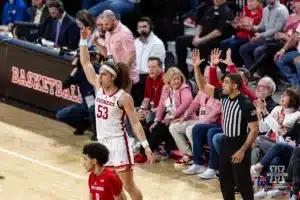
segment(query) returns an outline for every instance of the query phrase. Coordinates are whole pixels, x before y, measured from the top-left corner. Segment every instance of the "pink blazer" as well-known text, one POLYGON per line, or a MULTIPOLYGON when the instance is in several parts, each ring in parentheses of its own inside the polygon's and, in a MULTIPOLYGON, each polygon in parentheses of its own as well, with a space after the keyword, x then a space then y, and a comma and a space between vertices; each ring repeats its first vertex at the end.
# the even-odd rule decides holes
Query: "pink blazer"
MULTIPOLYGON (((175 90, 174 96, 176 111, 171 115, 175 118, 174 119, 181 117, 184 113, 191 103, 193 99, 192 93, 189 86, 188 85, 184 83, 179 89, 175 90)), ((166 113, 165 102, 168 97, 170 93, 170 86, 168 85, 164 85, 162 91, 161 96, 157 110, 155 119, 158 121, 162 121, 164 118, 166 113)))
POLYGON ((187 110, 184 115, 187 119, 194 115, 195 114, 197 110, 201 111, 201 108, 205 107, 205 119, 199 119, 199 123, 203 124, 220 123, 221 113, 221 105, 220 101, 209 96, 205 93, 200 90, 199 91, 197 95, 187 110))

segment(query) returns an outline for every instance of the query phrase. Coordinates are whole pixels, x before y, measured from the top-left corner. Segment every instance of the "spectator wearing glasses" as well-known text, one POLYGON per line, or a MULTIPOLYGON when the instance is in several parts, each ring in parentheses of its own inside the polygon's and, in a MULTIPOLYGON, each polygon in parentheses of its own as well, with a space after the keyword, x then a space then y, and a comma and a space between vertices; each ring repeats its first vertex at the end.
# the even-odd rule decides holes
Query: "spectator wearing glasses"
MULTIPOLYGON (((137 26, 138 32, 140 36, 135 40, 136 58, 137 68, 139 71, 139 81, 137 84, 137 90, 142 91, 144 90, 145 86, 146 77, 148 77, 148 61, 150 57, 155 57, 159 59, 162 65, 160 67, 164 68, 163 63, 165 59, 166 54, 165 47, 163 43, 153 32, 153 24, 152 20, 148 17, 143 17, 139 19, 137 26)), ((136 98, 136 104, 139 105, 143 99, 143 93, 139 92, 140 96, 136 98)))

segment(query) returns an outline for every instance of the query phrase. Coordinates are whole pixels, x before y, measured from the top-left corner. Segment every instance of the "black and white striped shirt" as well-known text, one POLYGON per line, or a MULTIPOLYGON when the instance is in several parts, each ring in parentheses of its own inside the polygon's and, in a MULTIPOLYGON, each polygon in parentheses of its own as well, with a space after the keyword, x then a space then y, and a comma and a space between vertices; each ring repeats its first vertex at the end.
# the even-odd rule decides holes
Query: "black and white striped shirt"
POLYGON ((245 96, 241 94, 240 94, 236 97, 232 99, 228 98, 230 97, 222 94, 222 89, 215 89, 214 96, 216 99, 220 99, 221 100, 222 110, 223 130, 224 134, 228 137, 235 137, 244 136, 248 134, 248 123, 257 121, 257 118, 256 109, 251 101, 245 96))

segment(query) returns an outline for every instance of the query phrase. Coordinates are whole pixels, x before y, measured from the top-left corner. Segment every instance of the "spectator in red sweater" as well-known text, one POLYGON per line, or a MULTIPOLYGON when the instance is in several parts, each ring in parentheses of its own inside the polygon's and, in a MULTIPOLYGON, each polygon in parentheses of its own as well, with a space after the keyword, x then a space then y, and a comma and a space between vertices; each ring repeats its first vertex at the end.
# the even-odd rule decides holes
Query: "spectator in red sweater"
MULTIPOLYGON (((220 59, 221 53, 222 52, 218 49, 214 49, 211 54, 211 65, 209 74, 209 78, 208 83, 218 88, 222 87, 222 82, 218 79, 217 72, 217 67, 220 63, 222 60, 220 59)), ((227 69, 226 70, 230 73, 240 73, 242 77, 243 75, 243 74, 237 70, 236 65, 232 62, 231 55, 231 49, 228 49, 226 53, 226 59, 222 62, 227 65, 227 69)), ((240 90, 242 94, 246 95, 252 101, 256 100, 257 98, 254 93, 251 89, 247 87, 246 83, 244 81, 240 90)))
POLYGON ((162 62, 158 57, 149 57, 148 62, 148 71, 149 75, 146 77, 144 93, 144 97, 141 108, 140 108, 138 112, 140 120, 144 121, 148 124, 154 121, 156 110, 158 106, 161 94, 162 89, 164 85, 163 79, 162 62))
POLYGON ((241 61, 242 61, 239 55, 239 49, 243 44, 247 43, 252 36, 254 36, 254 32, 244 25, 247 24, 258 25, 260 22, 262 18, 262 12, 263 10, 259 0, 247 0, 247 4, 248 5, 243 8, 243 12, 241 16, 237 16, 233 22, 232 21, 232 26, 237 30, 237 34, 234 36, 228 39, 222 41, 220 45, 222 50, 225 51, 229 48, 233 49, 232 50, 232 58, 234 62, 235 63, 242 64, 241 61))

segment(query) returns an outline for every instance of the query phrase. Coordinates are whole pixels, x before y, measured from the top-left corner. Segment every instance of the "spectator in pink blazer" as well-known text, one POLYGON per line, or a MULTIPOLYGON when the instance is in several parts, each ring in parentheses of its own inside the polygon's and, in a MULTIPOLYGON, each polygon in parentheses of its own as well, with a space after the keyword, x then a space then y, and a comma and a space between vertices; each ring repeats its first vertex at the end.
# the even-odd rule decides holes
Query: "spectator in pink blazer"
POLYGON ((214 99, 210 97, 205 93, 200 90, 197 95, 188 108, 183 116, 183 117, 177 119, 173 121, 173 123, 169 126, 169 130, 178 148, 184 156, 180 159, 175 162, 175 168, 183 165, 192 164, 193 160, 193 154, 191 146, 194 146, 193 145, 192 133, 192 129, 195 124, 211 124, 216 123, 220 121, 221 111, 221 105, 219 100, 214 99), (199 110, 199 115, 197 118, 195 114, 199 110), (187 142, 186 137, 190 143, 191 147, 187 142))
MULTIPOLYGON (((175 67, 171 67, 165 74, 163 78, 165 84, 163 87, 154 123, 150 126, 150 133, 146 135, 148 135, 148 140, 150 148, 155 152, 163 140, 165 143, 165 149, 167 153, 175 147, 175 143, 169 131, 169 125, 173 120, 181 117, 187 109, 193 100, 192 92, 189 86, 185 82, 185 77, 179 69, 175 67)), ((146 161, 145 156, 144 150, 145 149, 141 148, 140 153, 135 156, 135 163, 141 163, 146 161)), ((196 115, 193 115, 187 119, 195 119, 196 115)))

